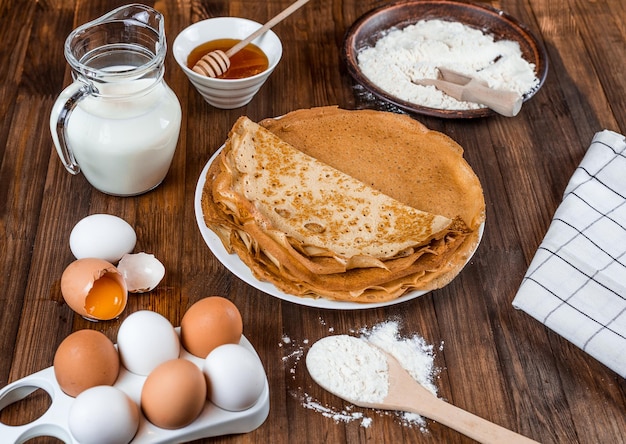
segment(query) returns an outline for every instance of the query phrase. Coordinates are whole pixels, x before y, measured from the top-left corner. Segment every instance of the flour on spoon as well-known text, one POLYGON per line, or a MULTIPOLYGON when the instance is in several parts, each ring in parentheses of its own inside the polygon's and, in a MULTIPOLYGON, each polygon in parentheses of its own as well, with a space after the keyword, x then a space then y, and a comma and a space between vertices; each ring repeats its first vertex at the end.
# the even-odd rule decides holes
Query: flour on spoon
POLYGON ((416 336, 409 339, 399 339, 398 334, 398 325, 394 322, 386 322, 378 325, 359 338, 348 335, 338 335, 325 337, 313 344, 306 357, 306 365, 312 378, 322 386, 343 398, 357 402, 376 403, 382 402, 388 394, 389 378, 387 359, 382 350, 394 356, 413 378, 436 395, 436 388, 432 382, 433 366, 432 347, 427 345, 422 339, 416 336))

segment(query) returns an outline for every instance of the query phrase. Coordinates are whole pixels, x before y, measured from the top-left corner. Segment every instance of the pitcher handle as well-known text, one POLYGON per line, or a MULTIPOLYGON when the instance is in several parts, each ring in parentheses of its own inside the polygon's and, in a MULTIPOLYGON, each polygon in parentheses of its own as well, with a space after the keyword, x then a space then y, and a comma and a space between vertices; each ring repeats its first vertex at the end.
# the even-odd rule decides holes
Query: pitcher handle
POLYGON ((68 143, 67 128, 70 116, 77 105, 83 98, 90 94, 89 87, 83 83, 75 81, 63 90, 57 99, 53 106, 50 117, 50 129, 53 141, 59 156, 67 171, 74 175, 80 173, 80 167, 77 162, 71 148, 68 143))

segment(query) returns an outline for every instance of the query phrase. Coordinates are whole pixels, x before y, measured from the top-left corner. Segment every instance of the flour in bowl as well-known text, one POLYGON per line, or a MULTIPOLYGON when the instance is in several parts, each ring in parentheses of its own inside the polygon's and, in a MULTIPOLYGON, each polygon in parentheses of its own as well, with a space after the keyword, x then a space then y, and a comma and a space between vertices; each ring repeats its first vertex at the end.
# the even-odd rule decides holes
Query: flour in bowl
POLYGON ((510 40, 495 41, 493 37, 481 31, 458 22, 450 22, 436 19, 420 21, 403 29, 392 28, 372 47, 363 49, 358 55, 358 64, 363 74, 380 89, 401 100, 430 108, 458 110, 476 109, 484 106, 474 103, 458 101, 433 87, 413 84, 412 80, 438 77, 437 67, 441 66, 470 76, 483 81, 492 88, 513 91, 523 95, 531 91, 540 84, 534 72, 535 66, 524 59, 518 43, 510 40))

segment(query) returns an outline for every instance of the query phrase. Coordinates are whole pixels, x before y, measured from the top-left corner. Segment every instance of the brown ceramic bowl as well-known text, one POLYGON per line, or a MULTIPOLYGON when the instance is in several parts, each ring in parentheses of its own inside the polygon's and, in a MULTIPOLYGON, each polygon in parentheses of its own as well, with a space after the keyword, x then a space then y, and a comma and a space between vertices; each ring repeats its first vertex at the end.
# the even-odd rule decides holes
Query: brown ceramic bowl
POLYGON ((546 51, 542 43, 534 37, 526 27, 504 12, 487 6, 450 0, 425 0, 421 1, 404 1, 383 6, 370 11, 358 19, 347 32, 343 48, 343 57, 350 75, 360 84, 376 96, 409 112, 445 118, 473 118, 490 116, 496 113, 487 108, 468 110, 448 110, 425 107, 399 99, 380 89, 361 73, 357 59, 359 51, 372 46, 391 28, 395 27, 401 29, 422 20, 435 19, 460 22, 494 36, 495 40, 510 40, 518 42, 524 59, 535 65, 535 73, 540 82, 535 88, 524 95, 524 101, 530 99, 541 87, 547 74, 548 62, 546 51))

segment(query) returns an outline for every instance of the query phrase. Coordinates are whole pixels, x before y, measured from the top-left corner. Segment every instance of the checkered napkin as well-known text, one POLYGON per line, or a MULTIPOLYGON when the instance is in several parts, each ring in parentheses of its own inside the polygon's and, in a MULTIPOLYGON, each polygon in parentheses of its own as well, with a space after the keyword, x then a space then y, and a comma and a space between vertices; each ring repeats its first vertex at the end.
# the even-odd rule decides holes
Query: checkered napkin
POLYGON ((583 160, 572 176, 546 235, 532 261, 512 305, 526 312, 622 376, 626 378, 626 141, 625 136, 606 130, 596 134, 583 160))

